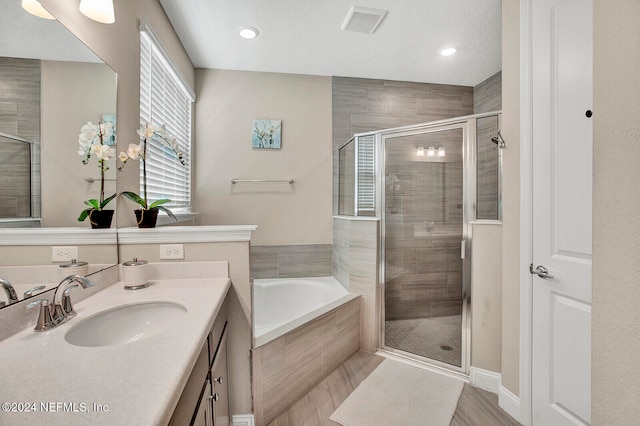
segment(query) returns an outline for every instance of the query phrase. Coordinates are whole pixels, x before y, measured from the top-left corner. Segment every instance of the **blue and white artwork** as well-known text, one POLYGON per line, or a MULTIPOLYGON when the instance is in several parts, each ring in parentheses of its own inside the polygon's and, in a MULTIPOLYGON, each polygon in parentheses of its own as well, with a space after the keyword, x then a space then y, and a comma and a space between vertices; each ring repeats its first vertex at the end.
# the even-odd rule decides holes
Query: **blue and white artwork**
POLYGON ((111 123, 112 125, 112 134, 110 138, 108 140, 104 141, 106 145, 115 146, 116 146, 116 115, 114 114, 102 114, 101 119, 102 123, 111 123))
POLYGON ((253 120, 252 148, 269 149, 281 149, 281 120, 255 119, 257 120, 253 120))

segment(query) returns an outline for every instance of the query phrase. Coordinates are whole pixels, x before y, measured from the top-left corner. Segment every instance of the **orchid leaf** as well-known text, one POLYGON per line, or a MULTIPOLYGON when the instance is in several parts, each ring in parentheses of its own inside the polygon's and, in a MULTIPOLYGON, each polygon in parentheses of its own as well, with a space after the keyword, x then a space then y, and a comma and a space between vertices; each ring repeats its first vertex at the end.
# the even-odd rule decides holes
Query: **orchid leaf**
POLYGON ((94 199, 92 199, 84 201, 84 204, 92 208, 99 209, 99 204, 98 200, 94 199))
POLYGON ((151 209, 167 203, 171 201, 170 199, 161 199, 153 202, 149 207, 149 209, 151 209))
POLYGON ((117 193, 114 193, 114 194, 104 200, 99 206, 100 209, 102 209, 112 200, 116 197, 117 193))
POLYGON ((145 200, 141 198, 138 194, 129 191, 125 191, 121 193, 121 194, 127 198, 139 204, 142 208, 147 209, 147 206, 145 200))
POLYGON ((79 216, 77 220, 82 222, 83 221, 86 219, 91 211, 95 209, 92 208, 88 208, 84 210, 83 210, 79 216))
POLYGON ((157 208, 161 210, 167 214, 170 217, 177 221, 177 217, 167 208, 162 206, 157 206, 154 208, 157 208))

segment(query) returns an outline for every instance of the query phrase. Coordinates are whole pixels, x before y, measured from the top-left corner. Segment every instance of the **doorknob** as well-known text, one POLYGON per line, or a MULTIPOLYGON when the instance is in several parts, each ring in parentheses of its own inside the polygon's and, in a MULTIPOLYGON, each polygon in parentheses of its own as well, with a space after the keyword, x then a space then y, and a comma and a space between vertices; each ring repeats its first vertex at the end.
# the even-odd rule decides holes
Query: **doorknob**
POLYGON ((533 266, 533 264, 530 264, 529 270, 531 274, 535 274, 544 279, 550 279, 555 278, 551 275, 549 275, 547 268, 541 265, 538 265, 535 269, 534 271, 533 266))

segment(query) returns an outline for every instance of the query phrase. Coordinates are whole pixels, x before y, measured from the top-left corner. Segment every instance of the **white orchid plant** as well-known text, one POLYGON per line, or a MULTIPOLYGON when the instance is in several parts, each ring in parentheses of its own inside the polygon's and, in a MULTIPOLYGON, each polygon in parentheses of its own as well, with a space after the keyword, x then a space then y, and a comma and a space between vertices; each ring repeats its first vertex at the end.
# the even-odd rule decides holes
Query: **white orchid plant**
POLYGON ((162 199, 154 201, 150 203, 147 196, 147 176, 146 163, 149 153, 147 146, 148 143, 153 140, 170 148, 176 156, 181 165, 185 165, 184 153, 179 148, 176 138, 169 135, 165 126, 158 126, 148 123, 137 131, 141 139, 140 144, 130 144, 126 152, 120 152, 119 157, 122 164, 119 168, 120 171, 129 160, 138 160, 142 162, 143 174, 143 197, 133 192, 127 191, 122 192, 123 196, 139 204, 144 210, 148 210, 156 208, 161 210, 171 217, 177 219, 173 213, 162 205, 172 201, 169 199, 162 199))
POLYGON ((115 157, 115 149, 105 143, 113 135, 113 123, 103 122, 96 124, 90 121, 81 127, 81 131, 78 138, 79 146, 78 154, 83 158, 83 164, 88 164, 92 154, 97 160, 101 178, 100 194, 99 199, 91 199, 84 202, 88 207, 79 214, 78 221, 84 221, 89 215, 92 210, 102 210, 116 195, 116 193, 106 198, 104 193, 105 179, 105 172, 110 169, 107 163, 115 157))

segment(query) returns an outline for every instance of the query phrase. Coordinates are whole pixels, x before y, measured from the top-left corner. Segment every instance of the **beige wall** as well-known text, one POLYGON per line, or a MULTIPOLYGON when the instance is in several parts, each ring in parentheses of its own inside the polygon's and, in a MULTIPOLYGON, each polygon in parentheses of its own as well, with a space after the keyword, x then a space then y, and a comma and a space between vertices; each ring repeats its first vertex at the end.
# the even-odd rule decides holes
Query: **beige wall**
POLYGON ((258 228, 252 240, 253 245, 292 244, 330 244, 332 240, 332 222, 331 81, 330 77, 202 69, 196 70, 196 88, 197 98, 195 138, 198 142, 194 156, 193 195, 194 208, 199 214, 196 222, 201 225, 257 224, 258 228), (278 150, 251 149, 252 119, 282 119, 282 148, 278 150), (230 184, 231 178, 258 179, 294 179, 295 183, 230 184))
POLYGON ((507 149, 503 150, 503 209, 502 248, 503 252, 502 267, 502 347, 501 373, 502 385, 514 394, 519 396, 519 332, 520 318, 519 314, 520 298, 520 168, 520 91, 519 6, 519 0, 502 0, 502 22, 503 26, 502 41, 503 68, 502 73, 502 108, 503 112, 501 133, 507 144, 507 149))
POLYGON ((473 224, 472 253, 471 325, 472 329, 471 346, 472 353, 471 366, 495 372, 501 372, 502 307, 502 226, 498 224, 473 224))
MULTIPOLYGON (((41 4, 113 69, 118 74, 117 106, 118 144, 121 150, 125 150, 129 143, 139 141, 135 132, 139 125, 139 59, 140 53, 139 32, 140 20, 146 20, 150 24, 189 85, 194 86, 194 68, 158 0, 115 1, 116 23, 109 25, 93 22, 78 11, 78 2, 74 1, 41 0, 41 4)), ((118 174, 118 191, 129 190, 139 191, 138 169, 131 167, 118 174)), ((118 226, 135 225, 132 203, 119 198, 118 205, 123 207, 118 210, 118 226)))
POLYGON ((639 306, 640 294, 640 229, 637 222, 640 209, 640 168, 638 164, 640 157, 640 73, 640 51, 637 44, 640 39, 640 3, 636 0, 594 0, 594 153, 593 268, 592 365, 592 421, 594 425, 624 425, 637 424, 640 417, 640 405, 637 398, 640 393, 640 368, 636 365, 640 348, 639 306))
MULTIPOLYGON (((83 202, 88 199, 99 199, 100 189, 99 181, 92 184, 85 181, 87 177, 99 178, 100 174, 97 160, 93 155, 88 165, 83 165, 82 157, 78 155, 78 136, 81 126, 88 121, 98 124, 102 114, 114 114, 116 110, 116 75, 107 65, 74 62, 41 61, 41 135, 42 177, 41 181, 42 195, 42 226, 77 226, 90 227, 88 219, 84 223, 76 221, 79 213, 87 207, 83 202)), ((108 162, 110 168, 105 178, 115 179, 116 165, 115 160, 108 162)), ((105 182, 105 197, 115 193, 115 182, 105 182)), ((112 201, 106 208, 115 209, 116 203, 112 201)))

